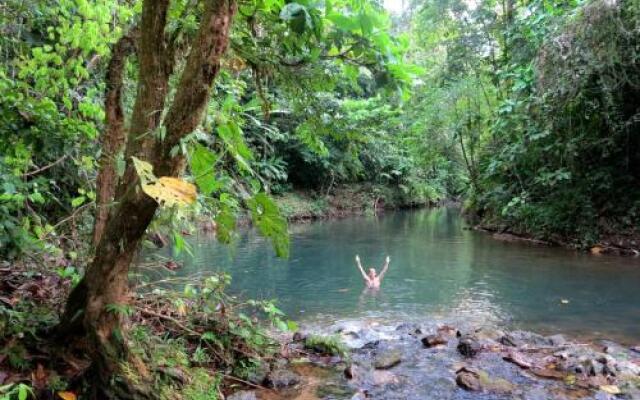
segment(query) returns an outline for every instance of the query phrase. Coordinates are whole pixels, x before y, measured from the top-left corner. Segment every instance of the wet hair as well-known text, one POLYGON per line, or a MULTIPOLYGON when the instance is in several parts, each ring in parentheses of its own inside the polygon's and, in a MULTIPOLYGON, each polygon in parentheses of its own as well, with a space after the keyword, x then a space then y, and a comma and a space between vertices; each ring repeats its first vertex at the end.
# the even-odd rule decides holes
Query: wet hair
POLYGON ((377 274, 376 269, 374 268, 369 268, 368 272, 369 274, 370 276, 371 274, 372 273, 377 274))

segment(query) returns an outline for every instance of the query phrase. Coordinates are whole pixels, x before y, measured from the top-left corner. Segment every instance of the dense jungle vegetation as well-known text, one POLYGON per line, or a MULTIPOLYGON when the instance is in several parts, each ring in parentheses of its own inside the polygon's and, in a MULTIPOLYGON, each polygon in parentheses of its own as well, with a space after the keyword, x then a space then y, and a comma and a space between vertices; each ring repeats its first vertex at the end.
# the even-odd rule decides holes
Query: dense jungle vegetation
MULTIPOLYGON (((321 214, 337 203, 366 212, 382 207, 408 207, 454 200, 462 202, 468 217, 482 226, 586 248, 615 237, 615 245, 634 246, 640 215, 640 47, 640 0, 475 0, 413 0, 399 12, 388 12, 378 0, 140 0, 7 0, 0 5, 0 248, 4 281, 0 286, 0 364, 20 373, 4 387, 5 373, 0 372, 0 398, 26 398, 35 390, 85 389, 96 398, 144 398, 177 390, 169 373, 140 360, 183 357, 185 365, 215 366, 237 377, 272 350, 259 325, 244 314, 225 316, 223 290, 230 276, 213 276, 190 290, 188 300, 169 291, 140 298, 130 284, 130 267, 150 232, 169 239, 176 248, 189 251, 183 236, 204 224, 215 228, 218 240, 233 242, 237 223, 247 215, 281 257, 288 254, 287 219, 299 212, 321 214), (92 385, 78 383, 80 372, 43 381, 34 359, 24 357, 43 336, 76 349, 73 356, 47 355, 95 377, 92 385), (153 327, 143 320, 154 313, 148 298, 156 307, 192 307, 188 327, 169 315, 163 320, 185 336, 180 341, 153 343, 153 327), (42 293, 28 282, 55 279, 56 292, 42 293), (20 299, 20 291, 50 303, 20 299), (87 366, 76 367, 81 353, 88 357, 87 366)), ((222 375, 209 375, 205 368, 193 372, 209 382, 180 388, 185 399, 217 397, 222 375)), ((294 329, 271 302, 243 304, 283 329, 294 329)))

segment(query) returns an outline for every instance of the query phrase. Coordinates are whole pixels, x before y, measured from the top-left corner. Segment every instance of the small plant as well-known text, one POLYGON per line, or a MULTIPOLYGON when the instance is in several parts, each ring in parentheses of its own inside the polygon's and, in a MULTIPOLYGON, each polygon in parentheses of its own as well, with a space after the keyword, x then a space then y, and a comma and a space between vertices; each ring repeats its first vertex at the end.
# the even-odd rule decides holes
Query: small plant
POLYGON ((59 277, 63 279, 70 279, 74 287, 80 282, 81 276, 80 274, 75 267, 71 266, 66 266, 68 267, 62 268, 62 267, 57 269, 56 271, 59 277))
POLYGON ((30 397, 35 398, 35 395, 31 387, 22 383, 17 384, 11 384, 0 386, 0 400, 26 400, 30 397))
POLYGON ((308 349, 318 353, 339 356, 343 358, 348 358, 348 350, 340 338, 334 335, 330 336, 310 335, 305 339, 304 346, 308 349))

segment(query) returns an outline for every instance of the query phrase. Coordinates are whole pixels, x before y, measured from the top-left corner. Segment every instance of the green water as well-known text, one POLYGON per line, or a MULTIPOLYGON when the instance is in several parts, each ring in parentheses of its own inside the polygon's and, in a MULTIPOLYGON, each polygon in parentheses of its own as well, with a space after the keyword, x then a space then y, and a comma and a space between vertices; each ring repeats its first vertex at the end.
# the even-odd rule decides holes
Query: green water
POLYGON ((287 260, 276 259, 268 241, 251 231, 245 232, 233 249, 218 244, 210 237, 202 236, 191 240, 193 257, 180 256, 185 265, 180 274, 187 274, 204 270, 228 270, 233 276, 232 290, 252 298, 277 298, 282 309, 294 319, 304 322, 364 317, 391 320, 433 319, 460 321, 487 322, 550 333, 560 332, 592 338, 604 336, 628 342, 640 340, 640 259, 606 256, 594 256, 561 249, 500 242, 485 234, 468 230, 456 209, 439 209, 389 213, 379 217, 358 217, 335 221, 325 221, 291 226, 291 257, 287 260), (361 277, 353 262, 354 255, 359 253, 365 268, 371 265, 378 268, 387 254, 391 256, 391 266, 379 292, 366 291, 361 277))

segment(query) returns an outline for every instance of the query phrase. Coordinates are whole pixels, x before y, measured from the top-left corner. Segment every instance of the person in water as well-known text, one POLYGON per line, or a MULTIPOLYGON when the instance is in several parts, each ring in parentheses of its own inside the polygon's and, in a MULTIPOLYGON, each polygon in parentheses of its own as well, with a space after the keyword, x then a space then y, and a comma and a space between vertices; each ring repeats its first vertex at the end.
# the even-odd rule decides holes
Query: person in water
POLYGON ((375 289, 379 288, 384 277, 388 269, 390 260, 389 256, 386 257, 385 263, 379 275, 376 272, 375 268, 369 268, 367 275, 364 270, 361 264, 360 259, 358 255, 356 255, 355 258, 356 263, 365 281, 367 288, 375 289))

